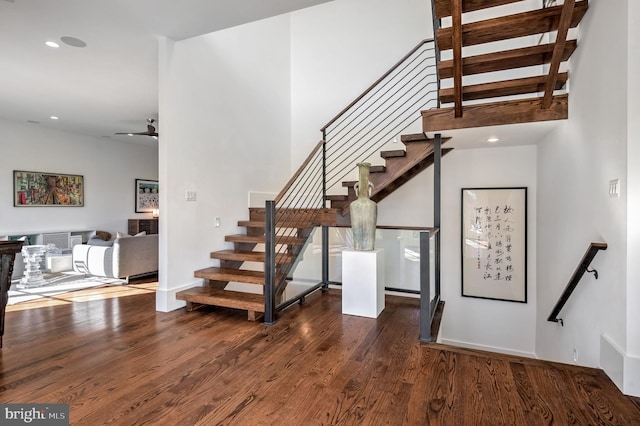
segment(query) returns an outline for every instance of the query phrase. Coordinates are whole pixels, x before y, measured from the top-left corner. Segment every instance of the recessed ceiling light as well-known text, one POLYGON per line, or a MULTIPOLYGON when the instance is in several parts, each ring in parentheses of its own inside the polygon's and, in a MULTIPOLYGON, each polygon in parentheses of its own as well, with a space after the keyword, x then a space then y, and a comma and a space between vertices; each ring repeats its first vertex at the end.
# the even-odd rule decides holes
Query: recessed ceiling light
POLYGON ((79 48, 85 47, 87 46, 86 42, 77 38, 69 36, 63 36, 62 38, 61 36, 61 41, 68 45, 75 47, 81 47, 79 48))
POLYGON ((133 136, 133 134, 132 133, 128 133, 128 136, 133 136))
POLYGON ((46 40, 45 45, 52 48, 58 48, 60 47, 59 44, 53 41, 47 41, 46 40))
POLYGON ((491 137, 487 139, 487 142, 491 143, 495 143, 499 141, 500 139, 496 137, 491 137))
POLYGON ((50 116, 50 119, 54 120, 58 120, 60 118, 56 116, 50 116))

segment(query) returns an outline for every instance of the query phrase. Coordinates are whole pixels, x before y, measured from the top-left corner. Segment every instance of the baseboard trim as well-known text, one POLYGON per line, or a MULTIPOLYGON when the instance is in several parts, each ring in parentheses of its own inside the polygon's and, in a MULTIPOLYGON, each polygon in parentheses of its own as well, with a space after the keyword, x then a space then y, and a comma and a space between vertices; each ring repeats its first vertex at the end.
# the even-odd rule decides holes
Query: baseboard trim
POLYGON ((168 312, 180 309, 186 306, 186 301, 176 299, 176 293, 193 287, 202 287, 202 281, 200 280, 188 283, 176 288, 166 289, 162 289, 158 288, 156 292, 156 311, 163 312, 168 312))
POLYGON ((640 358, 631 356, 627 354, 610 338, 606 335, 602 333, 600 341, 600 367, 621 391, 626 395, 640 397, 640 358))
POLYGON ((437 342, 442 344, 461 347, 464 348, 484 351, 489 352, 493 352, 521 357, 537 359, 536 353, 530 352, 520 351, 499 347, 490 346, 486 345, 482 345, 466 342, 443 338, 439 338, 437 342))

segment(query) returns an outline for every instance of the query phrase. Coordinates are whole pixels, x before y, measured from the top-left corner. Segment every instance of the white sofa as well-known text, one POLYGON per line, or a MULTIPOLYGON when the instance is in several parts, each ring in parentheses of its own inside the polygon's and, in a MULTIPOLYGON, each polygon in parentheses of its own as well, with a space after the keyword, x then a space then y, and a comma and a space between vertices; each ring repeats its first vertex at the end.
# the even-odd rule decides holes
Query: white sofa
POLYGON ((115 278, 125 278, 128 282, 129 277, 151 273, 158 271, 158 234, 140 236, 116 238, 111 247, 85 244, 73 246, 73 267, 74 271, 90 275, 115 278))

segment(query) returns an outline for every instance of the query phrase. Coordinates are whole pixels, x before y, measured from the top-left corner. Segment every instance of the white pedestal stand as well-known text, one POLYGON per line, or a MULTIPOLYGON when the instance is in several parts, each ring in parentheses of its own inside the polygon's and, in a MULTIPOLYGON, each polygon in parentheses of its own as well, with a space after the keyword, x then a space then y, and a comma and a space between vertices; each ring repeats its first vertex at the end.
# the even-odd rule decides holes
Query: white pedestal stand
POLYGON ((385 274, 384 267, 384 249, 379 249, 372 251, 358 251, 346 249, 342 253, 342 313, 346 314, 373 318, 377 318, 385 306, 384 278, 385 274))

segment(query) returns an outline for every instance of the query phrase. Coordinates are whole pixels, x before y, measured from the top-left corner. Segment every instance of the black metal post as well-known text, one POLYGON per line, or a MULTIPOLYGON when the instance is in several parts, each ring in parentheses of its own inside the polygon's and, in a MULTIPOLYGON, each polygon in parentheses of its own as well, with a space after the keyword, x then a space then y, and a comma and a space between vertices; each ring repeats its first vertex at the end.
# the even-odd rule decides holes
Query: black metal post
MULTIPOLYGON (((322 226, 322 281, 323 285, 322 290, 327 291, 329 287, 329 230, 328 226, 322 226)), ((322 130, 323 138, 322 167, 322 179, 323 207, 327 208, 326 167, 326 131, 322 130)))
POLYGON ((271 200, 267 200, 265 204, 265 264, 264 268, 265 276, 265 285, 264 289, 265 307, 264 324, 269 325, 273 325, 276 321, 275 298, 275 279, 276 275, 275 256, 275 201, 271 200))
POLYGON ((432 342, 431 329, 431 309, 430 278, 430 234, 427 230, 420 233, 420 317, 419 321, 420 325, 419 337, 419 341, 424 342, 432 342))
POLYGON ((433 32, 433 36, 435 53, 436 65, 437 96, 436 98, 437 104, 437 108, 440 108, 440 101, 439 96, 441 83, 440 82, 440 78, 438 70, 440 61, 440 52, 437 41, 436 36, 437 31, 441 25, 441 21, 436 15, 435 3, 436 2, 432 1, 432 10, 433 32))
POLYGON ((438 229, 435 239, 435 291, 437 299, 440 300, 441 291, 440 272, 441 230, 441 170, 442 148, 441 134, 437 133, 434 137, 434 227, 438 229))

